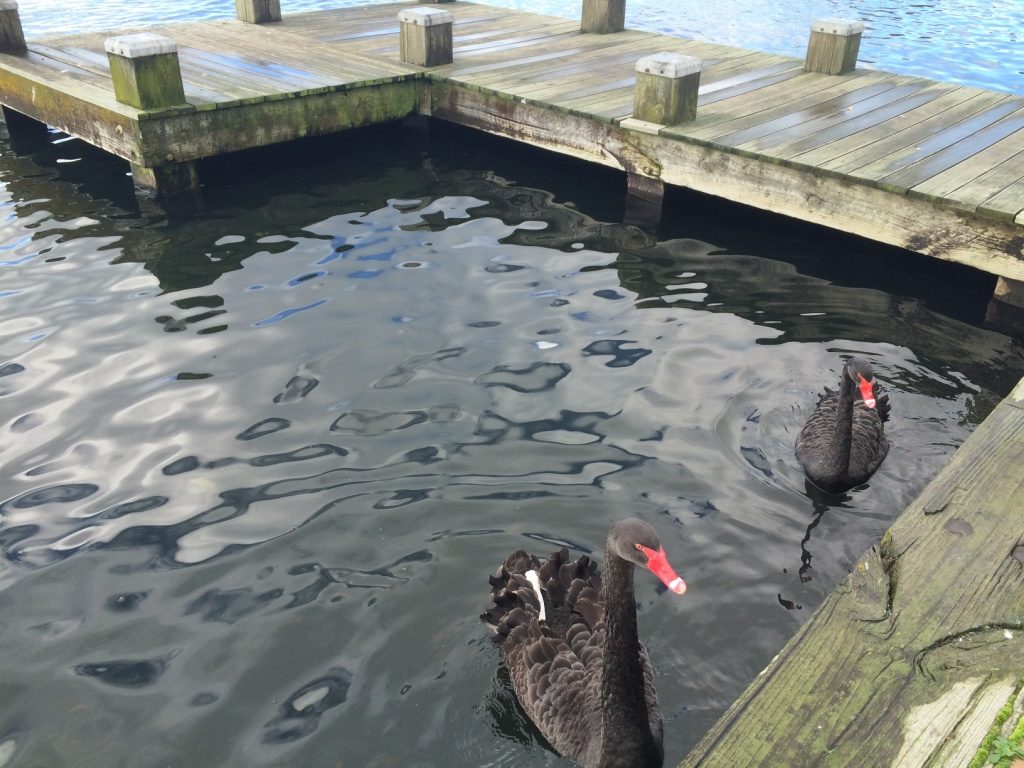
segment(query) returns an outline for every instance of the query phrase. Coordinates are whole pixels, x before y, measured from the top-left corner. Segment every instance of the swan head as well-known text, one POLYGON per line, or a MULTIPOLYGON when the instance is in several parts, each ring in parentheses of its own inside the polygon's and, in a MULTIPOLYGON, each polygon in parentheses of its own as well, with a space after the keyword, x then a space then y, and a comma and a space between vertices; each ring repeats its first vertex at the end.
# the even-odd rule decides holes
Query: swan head
POLYGON ((656 530, 649 524, 636 518, 628 518, 617 523, 609 532, 608 541, 610 552, 629 562, 645 567, 655 575, 673 593, 681 595, 686 591, 685 581, 679 577, 669 563, 656 530))
POLYGON ((862 358, 852 357, 845 363, 844 372, 858 388, 860 393, 860 398, 868 408, 875 408, 876 404, 874 375, 870 364, 862 358))

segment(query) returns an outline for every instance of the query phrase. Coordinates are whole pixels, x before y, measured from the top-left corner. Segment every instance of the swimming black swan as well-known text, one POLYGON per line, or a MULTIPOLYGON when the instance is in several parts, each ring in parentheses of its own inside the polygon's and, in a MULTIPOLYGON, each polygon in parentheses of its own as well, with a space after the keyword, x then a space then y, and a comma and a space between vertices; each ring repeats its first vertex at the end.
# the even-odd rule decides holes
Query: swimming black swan
POLYGON ((511 554, 491 579, 493 606, 481 616, 494 632, 519 701, 529 717, 557 752, 589 768, 660 768, 663 761, 663 726, 647 652, 638 638, 633 582, 634 564, 650 569, 673 593, 684 594, 687 585, 670 566, 654 527, 633 517, 618 522, 607 535, 604 584, 595 564, 585 555, 572 562, 565 548, 543 563, 521 549, 511 554))
POLYGON ((873 371, 864 359, 853 357, 845 362, 838 393, 826 387, 815 409, 797 437, 795 449, 797 457, 812 483, 830 493, 841 493, 866 481, 879 466, 887 453, 889 445, 884 433, 884 423, 888 418, 890 407, 887 395, 876 398, 873 371), (855 388, 859 389, 859 397, 854 397, 855 388))

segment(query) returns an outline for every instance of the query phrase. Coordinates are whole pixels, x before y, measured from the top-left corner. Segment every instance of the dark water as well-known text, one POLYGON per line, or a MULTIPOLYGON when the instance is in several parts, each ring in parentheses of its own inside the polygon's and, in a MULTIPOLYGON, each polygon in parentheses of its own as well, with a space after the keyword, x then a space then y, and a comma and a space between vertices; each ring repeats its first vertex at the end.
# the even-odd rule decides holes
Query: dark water
MULTIPOLYGON (((757 0, 731 0, 727 2, 706 2, 702 0, 628 0, 626 21, 629 27, 689 37, 792 56, 804 56, 811 22, 820 18, 856 18, 866 21, 859 62, 863 66, 996 90, 1024 93, 1024 3, 1017 0, 813 0, 767 3, 757 0)), ((234 16, 234 5, 227 0, 188 0, 171 4, 163 0, 60 0, 29 0, 19 8, 28 37, 113 29, 128 26, 234 16)), ((488 0, 491 5, 554 15, 573 20, 580 17, 581 0, 488 0)), ((372 4, 366 0, 281 0, 283 13, 372 4)))
POLYGON ((565 764, 541 746, 514 706, 478 614, 485 606, 488 572, 512 549, 599 551, 612 521, 633 514, 653 523, 691 592, 677 599, 638 578, 641 631, 655 664, 667 729, 667 765, 681 758, 1024 372, 1022 346, 980 324, 991 278, 684 193, 669 199, 665 224, 656 236, 622 224, 623 177, 459 132, 435 131, 429 140, 396 127, 208 164, 207 210, 175 221, 136 206, 124 165, 59 134, 30 156, 0 146, 0 461, 0 766, 551 766, 565 764), (840 354, 870 357, 893 402, 892 451, 870 485, 835 500, 807 488, 792 453, 792 442, 821 385, 837 379, 840 354))

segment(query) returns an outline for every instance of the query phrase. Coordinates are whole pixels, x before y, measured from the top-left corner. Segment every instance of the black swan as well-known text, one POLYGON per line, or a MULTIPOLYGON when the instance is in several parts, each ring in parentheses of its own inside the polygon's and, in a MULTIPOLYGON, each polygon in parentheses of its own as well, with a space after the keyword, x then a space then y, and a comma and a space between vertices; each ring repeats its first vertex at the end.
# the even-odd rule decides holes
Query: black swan
POLYGON ((663 726, 647 651, 638 638, 633 580, 635 564, 643 565, 656 575, 673 593, 684 594, 687 585, 670 566, 654 527, 634 517, 618 522, 607 535, 604 584, 595 564, 586 554, 571 562, 565 548, 542 563, 522 549, 511 554, 490 580, 493 606, 482 615, 500 648, 516 694, 525 712, 556 751, 588 768, 660 768, 663 761, 663 726))
POLYGON ((884 433, 884 422, 888 419, 890 407, 887 395, 876 397, 874 376, 870 365, 861 358, 853 357, 845 362, 838 393, 826 387, 815 409, 797 437, 795 447, 796 455, 810 481, 827 493, 841 493, 866 481, 876 470, 886 455, 889 445, 884 433), (859 389, 859 397, 854 397, 855 388, 859 389))

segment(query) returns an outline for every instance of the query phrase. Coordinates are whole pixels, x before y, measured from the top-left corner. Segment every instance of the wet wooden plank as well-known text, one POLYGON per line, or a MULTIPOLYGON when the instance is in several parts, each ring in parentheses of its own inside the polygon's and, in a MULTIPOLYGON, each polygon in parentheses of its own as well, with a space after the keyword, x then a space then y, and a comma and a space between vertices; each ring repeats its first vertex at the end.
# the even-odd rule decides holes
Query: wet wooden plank
POLYGON ((857 117, 872 114, 916 93, 925 88, 925 82, 908 78, 897 77, 886 81, 880 81, 819 104, 740 131, 721 136, 716 141, 755 152, 767 152, 775 147, 813 134, 829 126, 835 126, 857 117))
POLYGON ((979 205, 979 212, 986 213, 1001 219, 1012 217, 1014 222, 1019 225, 1024 223, 1024 181, 1019 181, 1010 185, 1003 190, 989 198, 979 205))
POLYGON ((977 89, 959 86, 935 99, 917 107, 910 111, 860 131, 842 139, 834 140, 819 147, 795 154, 791 158, 807 165, 824 167, 854 152, 901 134, 936 116, 973 98, 982 93, 977 89))
POLYGON ((920 107, 924 106, 955 90, 955 86, 937 85, 926 85, 909 94, 866 110, 861 109, 857 115, 854 109, 841 120, 828 120, 811 126, 814 130, 780 144, 773 145, 769 151, 773 158, 789 159, 809 151, 864 132, 897 117, 904 117, 920 107))
POLYGON ((976 154, 927 179, 910 190, 911 195, 940 199, 970 211, 1008 187, 1024 178, 1024 131, 1017 132, 989 147, 985 152, 976 154))
POLYGON ((881 178, 877 181, 882 187, 897 190, 909 189, 955 166, 962 161, 975 156, 1006 138, 1024 130, 1024 100, 1017 100, 1018 109, 1000 120, 980 129, 894 173, 881 178))
POLYGON ((847 175, 858 169, 880 161, 930 138, 948 127, 979 113, 992 106, 1006 100, 1008 94, 988 92, 978 92, 966 100, 895 133, 833 159, 818 163, 819 167, 840 174, 847 175))
POLYGON ((1007 96, 998 100, 993 104, 957 122, 944 125, 931 135, 871 163, 851 171, 849 175, 875 183, 892 176, 903 169, 994 124, 1016 111, 1020 106, 1018 101, 1007 96))
POLYGON ((702 109, 699 100, 697 120, 691 125, 680 128, 673 135, 701 140, 718 142, 721 137, 757 127, 773 121, 786 118, 795 112, 807 114, 808 110, 826 110, 838 104, 848 94, 869 89, 868 96, 891 87, 892 76, 875 76, 859 73, 841 78, 815 73, 803 73, 788 80, 766 86, 757 90, 709 104, 702 109))
POLYGON ((1024 381, 977 428, 915 501, 902 513, 879 544, 861 558, 850 575, 681 763, 679 768, 732 768, 737 765, 804 766, 963 766, 953 756, 964 752, 962 744, 983 731, 976 728, 963 736, 964 724, 991 723, 1021 677, 1024 640, 1019 621, 1024 612, 1024 515, 1024 473, 1006 470, 1024 463, 1024 381))

